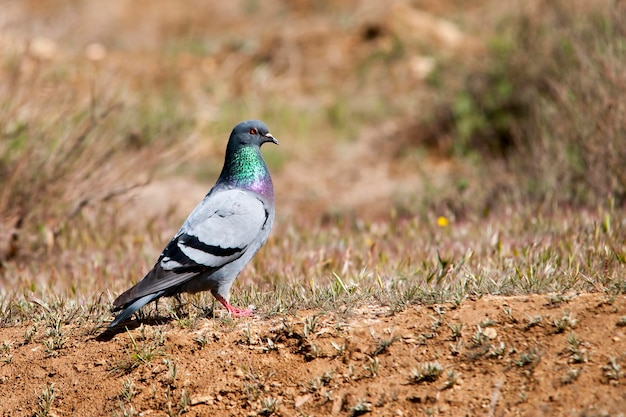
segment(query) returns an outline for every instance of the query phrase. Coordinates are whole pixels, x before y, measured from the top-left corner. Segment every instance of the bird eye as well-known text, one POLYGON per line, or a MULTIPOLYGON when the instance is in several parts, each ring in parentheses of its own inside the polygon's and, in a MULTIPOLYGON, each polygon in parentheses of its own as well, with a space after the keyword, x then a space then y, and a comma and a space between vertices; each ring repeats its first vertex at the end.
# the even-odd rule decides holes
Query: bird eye
POLYGON ((249 132, 250 134, 255 135, 257 134, 257 130, 255 128, 251 128, 249 132))

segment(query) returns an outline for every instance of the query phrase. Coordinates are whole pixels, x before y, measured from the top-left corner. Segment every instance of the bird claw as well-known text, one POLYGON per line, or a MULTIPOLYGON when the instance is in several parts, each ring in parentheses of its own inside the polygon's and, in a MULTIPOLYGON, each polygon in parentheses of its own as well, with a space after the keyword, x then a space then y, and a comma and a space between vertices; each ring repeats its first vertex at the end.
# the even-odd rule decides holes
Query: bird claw
POLYGON ((229 309, 227 306, 227 309, 231 314, 234 317, 238 317, 236 318, 242 317, 246 317, 254 315, 254 311, 250 309, 240 309, 232 306, 231 305, 229 309))
POLYGON ((218 294, 215 294, 215 298, 223 305, 232 316, 237 318, 241 317, 245 317, 252 316, 255 312, 251 309, 240 309, 231 305, 228 301, 218 294))

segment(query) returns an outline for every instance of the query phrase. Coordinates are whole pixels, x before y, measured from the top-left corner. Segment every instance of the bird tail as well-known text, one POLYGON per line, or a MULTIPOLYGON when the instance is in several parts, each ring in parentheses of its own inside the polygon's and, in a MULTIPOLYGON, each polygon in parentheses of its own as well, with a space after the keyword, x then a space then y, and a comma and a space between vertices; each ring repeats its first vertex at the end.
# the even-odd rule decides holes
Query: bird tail
POLYGON ((162 296, 166 291, 158 291, 158 292, 146 295, 137 299, 123 307, 123 311, 117 315, 117 317, 109 324, 108 328, 113 328, 115 327, 128 318, 135 312, 145 305, 154 300, 162 296))

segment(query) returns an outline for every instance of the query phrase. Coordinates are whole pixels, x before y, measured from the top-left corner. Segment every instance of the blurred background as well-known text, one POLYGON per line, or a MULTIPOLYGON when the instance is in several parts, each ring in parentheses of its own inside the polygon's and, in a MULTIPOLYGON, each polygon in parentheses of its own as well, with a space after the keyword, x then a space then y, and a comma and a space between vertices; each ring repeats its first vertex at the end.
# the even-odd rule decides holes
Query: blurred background
POLYGON ((252 117, 264 120, 282 145, 262 149, 276 183, 278 236, 298 228, 411 218, 442 223, 476 221, 521 207, 541 210, 592 209, 600 205, 623 207, 626 200, 626 2, 617 0, 441 1, 310 0, 286 1, 235 0, 230 2, 129 0, 18 0, 1 0, 0 25, 0 258, 3 281, 15 285, 17 272, 31 288, 40 280, 54 284, 60 275, 78 283, 81 275, 104 269, 118 278, 119 288, 140 277, 189 212, 213 184, 221 168, 227 138, 235 123, 252 117))

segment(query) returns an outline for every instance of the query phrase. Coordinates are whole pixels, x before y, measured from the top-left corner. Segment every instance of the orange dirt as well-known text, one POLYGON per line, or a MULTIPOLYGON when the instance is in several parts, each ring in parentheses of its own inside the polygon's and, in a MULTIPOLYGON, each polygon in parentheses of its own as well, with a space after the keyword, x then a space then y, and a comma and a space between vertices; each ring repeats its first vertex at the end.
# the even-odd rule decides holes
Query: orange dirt
POLYGON ((131 409, 122 396, 123 382, 129 378, 135 386, 130 405, 144 416, 176 414, 184 391, 189 397, 185 415, 240 416, 270 415, 272 398, 274 415, 428 415, 618 415, 626 409, 626 329, 620 319, 626 315, 626 296, 611 298, 601 294, 561 296, 486 297, 465 301, 460 305, 412 306, 397 314, 380 307, 363 308, 340 315, 309 311, 294 316, 229 320, 203 319, 191 330, 165 324, 164 339, 157 343, 159 326, 147 326, 145 341, 138 328, 103 339, 76 333, 55 356, 49 356, 40 341, 24 342, 25 327, 0 329, 0 340, 12 346, 0 365, 0 408, 2 416, 30 416, 40 409, 38 397, 46 386, 54 383, 55 397, 49 415, 122 415, 122 406, 131 409), (132 347, 131 334, 137 345, 160 345, 151 361, 130 368, 132 347), (436 360, 444 369, 435 381, 412 382, 410 378, 414 369, 436 360), (569 314, 571 325, 559 333, 555 324, 569 314), (577 353, 568 339, 573 335, 578 342, 577 353), (453 328, 462 328, 455 341, 453 328), (451 372, 457 380, 449 384, 451 372))

